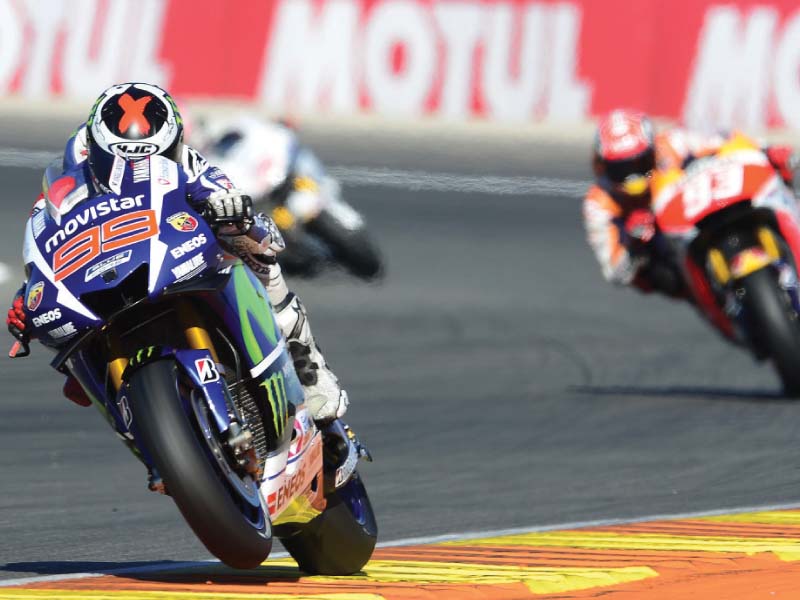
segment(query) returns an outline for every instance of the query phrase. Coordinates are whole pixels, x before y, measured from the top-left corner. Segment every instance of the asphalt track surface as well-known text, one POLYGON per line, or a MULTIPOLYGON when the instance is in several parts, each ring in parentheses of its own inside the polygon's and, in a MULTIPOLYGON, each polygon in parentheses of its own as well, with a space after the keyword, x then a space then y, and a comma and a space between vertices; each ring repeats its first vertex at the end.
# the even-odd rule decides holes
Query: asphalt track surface
MULTIPOLYGON (((377 462, 362 468, 385 541, 430 535, 790 503, 800 500, 800 456, 797 450, 800 404, 781 399, 773 371, 722 341, 685 305, 605 285, 582 235, 579 198, 502 196, 356 187, 346 190, 348 199, 364 213, 386 256, 389 269, 383 285, 369 286, 337 274, 293 285, 307 303, 316 335, 352 398, 349 420, 371 448, 377 462)), ((0 362, 0 578, 135 566, 145 561, 208 559, 170 500, 145 491, 145 471, 91 409, 80 408, 60 397, 61 376, 47 368, 49 355, 37 347, 31 359, 0 362)), ((481 148, 449 148, 436 145, 362 147, 353 140, 313 139, 325 162, 494 175, 540 175, 586 179, 585 150, 533 145, 524 156, 481 148)), ((17 267, 25 216, 39 184, 39 170, 0 167, 0 261, 17 267)), ((7 145, 23 148, 7 123, 7 145)), ((3 299, 14 290, 10 282, 0 286, 3 299)))

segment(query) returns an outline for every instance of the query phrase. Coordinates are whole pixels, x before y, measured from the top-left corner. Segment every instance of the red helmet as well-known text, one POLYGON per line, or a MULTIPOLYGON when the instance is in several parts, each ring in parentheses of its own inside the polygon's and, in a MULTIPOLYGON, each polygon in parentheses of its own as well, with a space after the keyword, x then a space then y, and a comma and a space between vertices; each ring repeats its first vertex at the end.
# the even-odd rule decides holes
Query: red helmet
POLYGON ((632 195, 640 195, 647 191, 647 179, 655 167, 655 141, 651 121, 645 114, 624 110, 615 110, 603 118, 599 123, 595 141, 593 165, 597 176, 606 178, 610 184, 622 192, 632 195))

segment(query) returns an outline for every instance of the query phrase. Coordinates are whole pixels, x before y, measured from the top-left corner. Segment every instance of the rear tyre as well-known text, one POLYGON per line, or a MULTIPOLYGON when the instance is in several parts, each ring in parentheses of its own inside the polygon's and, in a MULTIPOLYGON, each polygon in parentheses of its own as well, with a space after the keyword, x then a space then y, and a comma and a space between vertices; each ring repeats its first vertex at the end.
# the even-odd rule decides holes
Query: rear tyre
POLYGON ((319 238, 329 247, 335 261, 352 274, 364 280, 373 280, 382 276, 384 268, 380 253, 376 245, 363 227, 351 230, 346 228, 332 215, 327 212, 323 211, 306 225, 307 230, 319 238))
POLYGON ((327 497, 328 504, 324 512, 299 530, 299 532, 289 537, 282 538, 281 542, 303 571, 311 574, 330 575, 348 575, 358 572, 369 560, 375 547, 377 536, 377 526, 374 513, 365 489, 358 475, 354 474, 350 481, 327 497))
POLYGON ((776 369, 783 383, 785 393, 789 396, 800 396, 800 322, 787 294, 778 284, 776 273, 771 269, 762 269, 749 275, 740 281, 740 286, 744 293, 743 303, 747 311, 756 343, 764 349, 772 359, 776 369))
POLYGON ((236 492, 209 454, 210 450, 182 407, 182 399, 178 387, 179 373, 176 364, 168 360, 161 360, 147 364, 133 374, 130 380, 130 404, 137 444, 150 456, 165 484, 168 492, 199 539, 212 554, 231 567, 245 569, 258 567, 269 555, 272 543, 271 526, 262 508, 251 508, 249 518, 243 511, 241 498, 237 499, 236 492), (260 510, 262 518, 253 520, 260 510))

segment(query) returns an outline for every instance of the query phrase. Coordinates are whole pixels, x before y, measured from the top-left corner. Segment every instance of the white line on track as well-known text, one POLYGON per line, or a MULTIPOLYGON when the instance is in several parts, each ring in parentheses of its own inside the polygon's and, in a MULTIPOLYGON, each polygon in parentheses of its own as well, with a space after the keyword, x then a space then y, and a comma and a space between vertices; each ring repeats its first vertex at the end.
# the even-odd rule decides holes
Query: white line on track
POLYGON ((344 184, 352 186, 375 186, 405 189, 415 191, 433 191, 525 196, 539 194, 554 196, 578 198, 586 192, 589 182, 574 180, 533 176, 529 177, 509 176, 473 175, 390 169, 386 168, 342 167, 329 167, 328 172, 344 184))
POLYGON ((11 279, 11 269, 4 263, 0 262, 0 285, 11 279))
MULTIPOLYGON (((378 167, 342 166, 329 167, 328 172, 345 185, 354 187, 365 186, 385 187, 417 191, 472 193, 519 196, 542 195, 577 198, 584 194, 590 182, 566 179, 535 176, 528 177, 480 175, 434 172, 418 170, 402 170, 378 167)), ((7 148, 0 148, 0 166, 9 167, 43 169, 59 155, 53 152, 7 148)))
POLYGON ((5 167, 12 167, 42 169, 51 163, 51 161, 59 157, 58 153, 48 151, 28 150, 9 148, 0 148, 0 166, 5 167))
MULTIPOLYGON (((380 542, 377 547, 393 547, 499 537, 521 534, 612 526, 651 521, 691 519, 741 513, 761 512, 800 509, 800 502, 793 503, 724 508, 704 511, 664 514, 653 514, 627 518, 588 520, 519 528, 467 532, 409 538, 380 542)), ((37 576, 0 580, 0 587, 20 586, 34 583, 76 580, 107 575, 120 575, 149 573, 177 569, 190 569, 219 564, 216 560, 167 563, 158 563, 137 567, 114 569, 104 571, 37 576)), ((271 558, 286 558, 288 553, 274 553, 271 558)))

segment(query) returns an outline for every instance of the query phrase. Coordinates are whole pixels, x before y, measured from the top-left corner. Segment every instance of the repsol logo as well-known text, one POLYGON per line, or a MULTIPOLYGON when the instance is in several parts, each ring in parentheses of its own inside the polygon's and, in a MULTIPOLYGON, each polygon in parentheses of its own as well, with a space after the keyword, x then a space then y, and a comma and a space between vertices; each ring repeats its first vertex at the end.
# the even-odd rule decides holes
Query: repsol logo
POLYGON ((138 157, 151 155, 157 152, 158 148, 155 144, 138 142, 120 142, 122 143, 111 144, 110 147, 114 153, 127 157, 138 157))
POLYGON ((50 252, 54 249, 68 237, 74 234, 80 226, 84 226, 102 217, 113 213, 132 209, 137 207, 141 207, 144 194, 141 194, 134 197, 114 198, 102 201, 95 205, 91 206, 76 214, 65 223, 62 228, 57 231, 46 241, 45 246, 46 252, 50 252))

